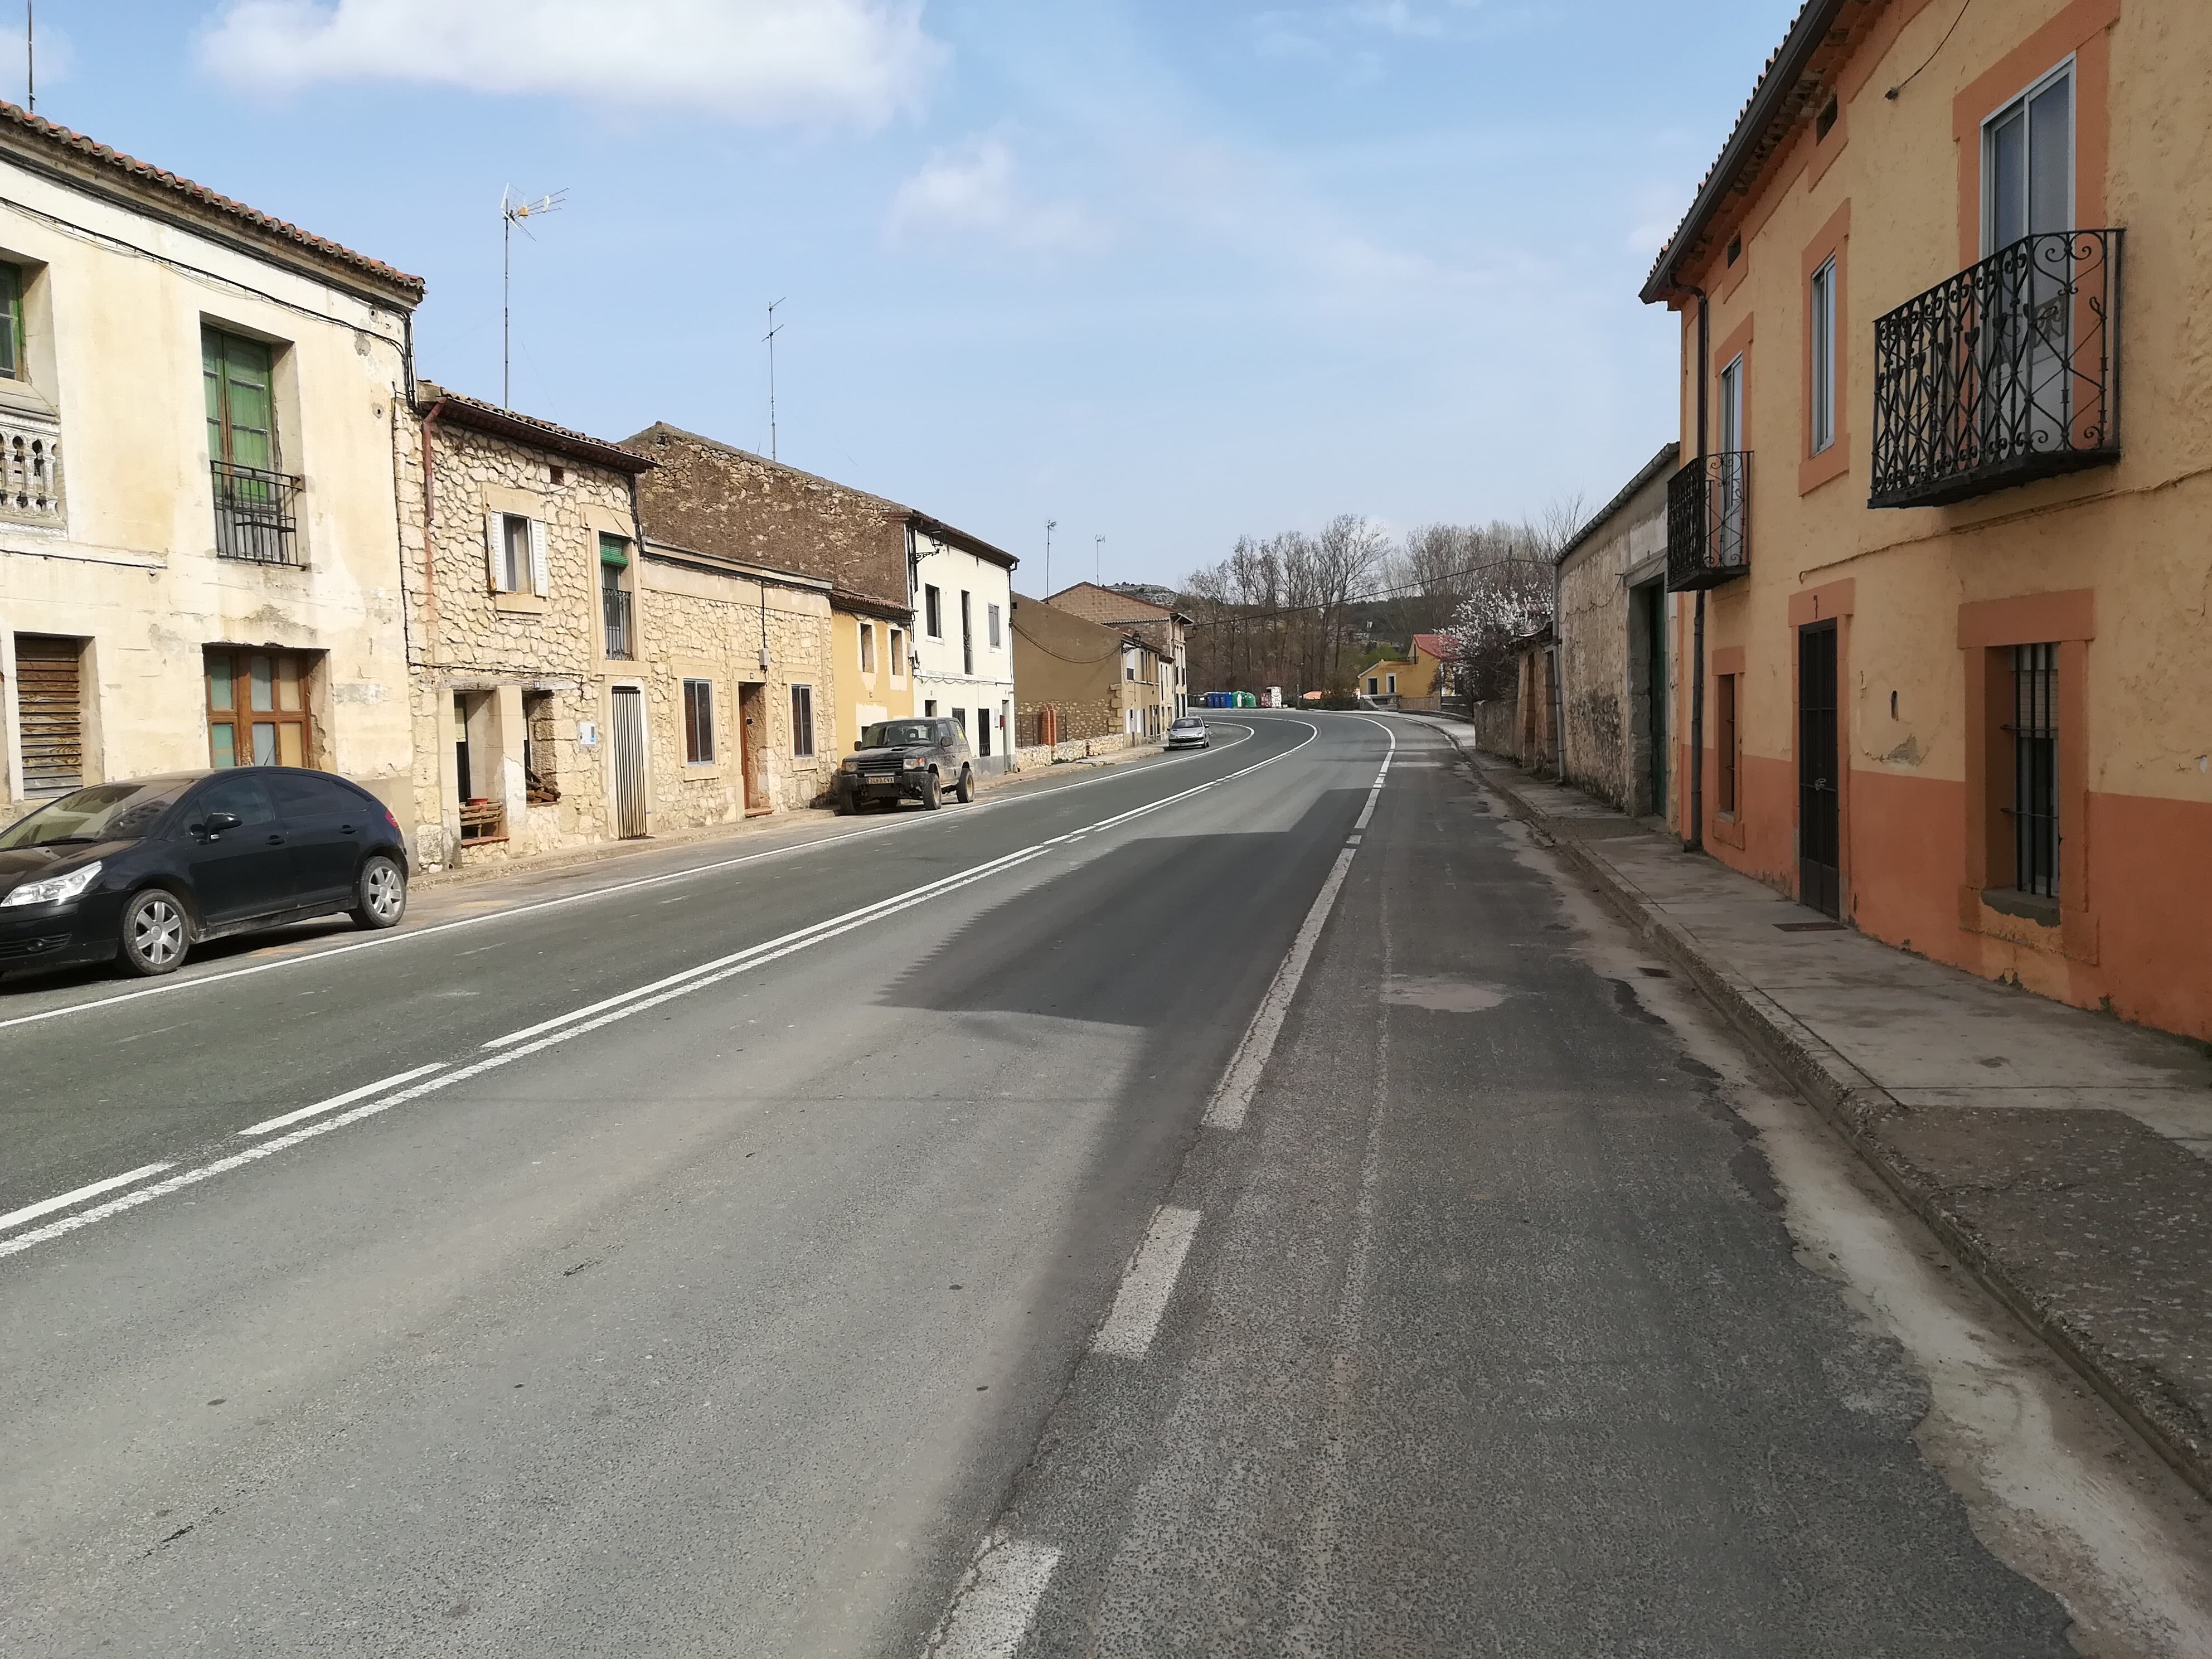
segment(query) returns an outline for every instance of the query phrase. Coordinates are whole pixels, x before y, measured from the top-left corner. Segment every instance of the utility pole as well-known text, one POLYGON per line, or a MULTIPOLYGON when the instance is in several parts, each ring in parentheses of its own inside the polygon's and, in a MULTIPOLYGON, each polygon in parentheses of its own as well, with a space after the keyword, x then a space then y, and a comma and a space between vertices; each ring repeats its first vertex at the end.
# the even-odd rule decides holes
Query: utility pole
POLYGON ((26 0, 27 46, 27 109, 29 113, 35 114, 35 32, 34 0, 26 0))
POLYGON ((510 186, 503 188, 501 202, 502 243, 502 408, 511 408, 511 239, 513 230, 520 224, 530 234, 524 220, 559 210, 562 204, 566 189, 554 191, 533 202, 519 198, 510 186))
POLYGON ((1049 598, 1052 592, 1050 568, 1051 557, 1052 533, 1056 528, 1056 520, 1048 520, 1045 526, 1045 572, 1044 597, 1049 598))
POLYGON ((781 298, 768 306, 769 330, 763 337, 768 349, 769 390, 771 430, 771 460, 778 459, 778 442, 775 363, 775 340, 782 327, 775 322, 775 310, 785 300, 781 298))

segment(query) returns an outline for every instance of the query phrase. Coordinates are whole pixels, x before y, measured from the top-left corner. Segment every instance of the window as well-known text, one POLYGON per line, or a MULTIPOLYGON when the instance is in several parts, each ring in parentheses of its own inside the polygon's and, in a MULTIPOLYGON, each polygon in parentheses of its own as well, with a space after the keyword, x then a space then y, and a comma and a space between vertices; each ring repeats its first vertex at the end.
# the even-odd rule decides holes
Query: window
POLYGON ((603 532, 599 536, 604 648, 607 659, 631 659, 635 654, 635 623, 632 593, 625 584, 629 561, 627 538, 603 532))
POLYGON ((1835 385, 1837 263, 1832 255, 1813 275, 1810 293, 1811 376, 1810 387, 1810 450, 1814 455, 1823 453, 1834 443, 1836 434, 1835 385))
POLYGON ((553 693, 525 691, 521 699, 524 731, 523 757, 527 804, 539 806, 557 804, 561 798, 556 773, 556 702, 553 693))
POLYGON ((1397 677, 1395 673, 1391 673, 1387 676, 1387 693, 1395 696, 1397 690, 1397 677))
POLYGON ((689 764, 711 764, 715 758, 712 683, 707 679, 687 678, 683 682, 685 758, 689 764))
POLYGON ((0 323, 0 377, 20 380, 27 378, 25 358, 23 276, 21 268, 12 264, 0 264, 0 305, 4 305, 7 315, 0 323))
POLYGON ((1742 251, 1742 241, 1741 234, 1737 234, 1730 238, 1726 248, 1725 258, 1727 266, 1732 267, 1740 259, 1742 251))
POLYGON ((1379 695, 1379 684, 1377 677, 1369 676, 1367 682, 1367 694, 1371 696, 1379 695))
POLYGON ((1839 116, 1839 100, 1838 95, 1832 94, 1826 102, 1816 118, 1816 142, 1824 140, 1832 130, 1839 116))
POLYGON ((521 515, 501 514, 495 515, 495 553, 491 576, 495 592, 520 592, 533 589, 531 520, 521 515))
POLYGON ((873 673, 876 668, 875 630, 872 623, 862 622, 858 624, 859 653, 859 665, 862 673, 873 673))
POLYGON ((2021 893, 2055 898, 2058 896, 2060 846, 2057 783, 2057 645, 2040 643, 2013 647, 2013 718, 2008 728, 2013 736, 2014 754, 2014 825, 2015 887, 2021 893))
POLYGON ((988 629, 988 642, 992 650, 1002 649, 1001 617, 1000 607, 994 603, 987 606, 988 629))
POLYGON ((935 585, 926 585, 924 590, 926 632, 933 639, 942 639, 943 634, 941 593, 935 585))
POLYGON ((216 769, 250 764, 309 765, 308 718, 306 704, 311 661, 299 653, 241 651, 222 647, 205 653, 204 674, 211 763, 216 769))
POLYGON ((2072 228, 2074 171, 2072 65, 2062 67, 1984 123, 1983 164, 1984 253, 1992 253, 2032 234, 2063 232, 2072 228))
POLYGON ((972 624, 971 596, 969 591, 962 590, 959 596, 963 653, 963 672, 971 676, 974 672, 974 653, 972 624))
POLYGON ((923 711, 925 717, 936 717, 938 708, 938 702, 933 699, 925 700, 923 711))
POLYGON ((812 758, 816 754, 815 729, 811 686, 795 684, 791 689, 793 732, 793 753, 796 758, 812 758))
POLYGON ((234 467, 274 471, 280 465, 272 392, 273 350, 269 344, 209 328, 203 330, 204 370, 210 459, 234 467))
POLYGON ((1717 676, 1716 725, 1717 775, 1717 810, 1724 814, 1735 815, 1737 806, 1737 675, 1728 674, 1717 676))
POLYGON ((897 628, 891 628, 889 631, 890 673, 892 679, 897 681, 903 678, 907 671, 907 649, 905 631, 897 628))

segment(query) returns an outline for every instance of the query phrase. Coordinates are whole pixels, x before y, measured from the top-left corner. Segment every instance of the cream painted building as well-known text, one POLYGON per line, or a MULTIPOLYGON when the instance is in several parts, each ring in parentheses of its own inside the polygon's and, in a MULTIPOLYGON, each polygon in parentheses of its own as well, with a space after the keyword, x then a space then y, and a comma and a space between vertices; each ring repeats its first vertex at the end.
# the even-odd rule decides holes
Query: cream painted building
POLYGON ((1004 770, 1009 763, 1015 730, 1015 689, 1012 633, 1013 556, 917 512, 907 519, 914 622, 916 713, 954 718, 961 723, 975 755, 978 772, 1004 770))
POLYGON ((405 420, 410 319, 423 285, 410 276, 4 105, 0 108, 0 818, 85 782, 259 760, 318 765, 355 779, 412 819, 411 737, 394 485, 394 428, 405 420))

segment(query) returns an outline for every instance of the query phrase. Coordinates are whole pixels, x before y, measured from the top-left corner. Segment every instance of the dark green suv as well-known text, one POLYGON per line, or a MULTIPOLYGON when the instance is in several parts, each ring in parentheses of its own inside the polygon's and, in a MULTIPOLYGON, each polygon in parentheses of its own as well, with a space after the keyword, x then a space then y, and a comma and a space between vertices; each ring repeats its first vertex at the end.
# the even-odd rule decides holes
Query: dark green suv
POLYGON ((969 745, 959 722, 947 718, 925 716, 877 722, 864 728, 853 754, 842 763, 832 782, 833 807, 840 814, 851 814, 865 804, 878 803, 894 808, 903 800, 918 800, 925 808, 936 809, 947 792, 963 803, 973 799, 974 777, 969 745))

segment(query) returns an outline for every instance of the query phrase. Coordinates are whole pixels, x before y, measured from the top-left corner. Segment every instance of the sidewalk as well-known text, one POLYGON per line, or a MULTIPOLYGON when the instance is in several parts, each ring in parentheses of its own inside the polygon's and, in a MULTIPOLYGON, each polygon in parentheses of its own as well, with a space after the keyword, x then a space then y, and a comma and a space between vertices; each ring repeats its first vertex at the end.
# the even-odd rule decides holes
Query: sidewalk
POLYGON ((1706 994, 1986 1285, 2071 1364, 2194 1486, 2212 1497, 2212 1057, 2202 1045, 2056 1004, 1881 945, 1814 913, 1577 792, 1536 779, 1449 732, 1485 781, 1706 994))

